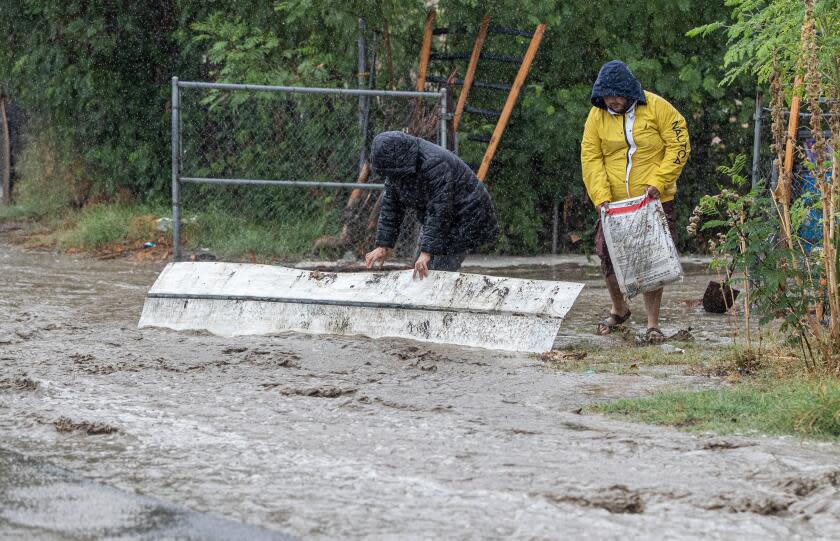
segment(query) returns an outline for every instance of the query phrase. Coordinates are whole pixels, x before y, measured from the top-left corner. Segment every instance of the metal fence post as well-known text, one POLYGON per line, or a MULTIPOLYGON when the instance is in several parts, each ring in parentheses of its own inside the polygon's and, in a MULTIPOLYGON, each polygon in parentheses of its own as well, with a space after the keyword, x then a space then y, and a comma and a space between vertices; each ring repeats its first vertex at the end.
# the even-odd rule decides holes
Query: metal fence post
MULTIPOLYGON (((365 19, 360 17, 358 20, 358 27, 359 33, 357 41, 358 49, 358 71, 357 76, 359 89, 364 89, 366 80, 366 43, 365 36, 366 24, 365 19)), ((359 108, 358 113, 359 119, 361 146, 359 161, 360 172, 366 160, 367 120, 367 103, 368 97, 359 95, 359 108)))
POLYGON ((172 114, 171 139, 171 154, 172 210, 172 259, 177 262, 181 260, 181 208, 179 179, 180 121, 180 99, 178 81, 178 77, 172 77, 171 110, 172 114))
POLYGON ((552 255, 556 255, 558 251, 559 241, 559 198, 556 196, 553 204, 552 221, 552 255))
POLYGON ((447 147, 447 118, 448 114, 447 105, 447 89, 443 88, 441 91, 440 120, 440 146, 446 149, 447 147))
POLYGON ((755 188, 759 180, 760 153, 761 149, 762 112, 763 100, 763 95, 760 89, 756 92, 756 98, 755 109, 753 117, 754 123, 754 139, 753 146, 752 167, 751 182, 752 188, 755 188))

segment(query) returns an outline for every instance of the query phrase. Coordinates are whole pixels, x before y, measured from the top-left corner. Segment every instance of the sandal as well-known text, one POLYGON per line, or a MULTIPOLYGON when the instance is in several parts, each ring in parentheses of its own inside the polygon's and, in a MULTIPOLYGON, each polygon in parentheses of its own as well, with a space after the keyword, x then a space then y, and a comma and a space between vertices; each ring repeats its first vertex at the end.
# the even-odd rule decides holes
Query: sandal
POLYGON ((624 323, 629 320, 632 311, 628 310, 626 314, 622 316, 611 312, 610 315, 599 323, 596 332, 597 335, 604 336, 609 334, 624 323))
POLYGON ((654 345, 663 343, 666 339, 663 333, 658 328, 652 327, 636 337, 635 342, 638 346, 654 345))

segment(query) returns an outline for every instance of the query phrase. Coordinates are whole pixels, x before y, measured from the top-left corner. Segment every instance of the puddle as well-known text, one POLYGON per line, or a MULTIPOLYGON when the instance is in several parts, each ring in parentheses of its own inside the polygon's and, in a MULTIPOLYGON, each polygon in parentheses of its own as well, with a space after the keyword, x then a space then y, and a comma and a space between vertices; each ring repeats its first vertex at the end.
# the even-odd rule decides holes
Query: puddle
MULTIPOLYGON (((598 323, 610 309, 609 295, 595 258, 590 266, 585 264, 585 260, 567 264, 499 268, 465 267, 465 271, 520 278, 565 281, 584 283, 586 286, 565 318, 554 347, 565 347, 584 342, 603 345, 615 343, 615 338, 593 336, 598 323)), ((684 281, 665 287, 660 314, 660 327, 667 336, 690 327, 698 343, 712 345, 730 343, 732 332, 736 327, 730 314, 711 314, 703 311, 700 301, 709 281, 717 279, 706 264, 688 262, 683 265, 685 276, 684 281)), ((639 296, 630 301, 632 316, 626 324, 635 333, 643 331, 646 325, 646 320, 643 299, 639 296)))

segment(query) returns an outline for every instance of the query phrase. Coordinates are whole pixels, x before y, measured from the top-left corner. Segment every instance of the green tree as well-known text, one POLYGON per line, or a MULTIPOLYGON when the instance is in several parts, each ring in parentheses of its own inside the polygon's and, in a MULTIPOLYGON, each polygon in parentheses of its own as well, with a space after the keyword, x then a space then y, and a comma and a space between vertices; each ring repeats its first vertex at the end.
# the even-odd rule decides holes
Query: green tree
MULTIPOLYGON (((356 48, 359 16, 366 18, 368 42, 377 49, 379 87, 412 88, 425 17, 422 0, 359 1, 289 0, 269 3, 180 0, 144 0, 137 2, 102 2, 42 0, 2 0, 9 15, 0 19, 0 81, 35 118, 40 130, 49 130, 88 163, 98 189, 111 192, 122 186, 137 194, 165 199, 168 193, 169 79, 174 74, 183 79, 357 87, 356 48), (387 77, 387 64, 393 66, 393 77, 387 77)), ((565 205, 561 221, 561 236, 567 249, 589 249, 589 242, 571 243, 566 233, 589 233, 596 217, 584 194, 579 162, 579 141, 589 104, 589 92, 601 63, 617 57, 628 63, 646 88, 667 98, 687 117, 695 151, 681 179, 678 200, 683 225, 696 201, 715 184, 714 165, 730 152, 749 148, 752 84, 738 77, 728 87, 719 87, 727 36, 715 32, 700 40, 684 37, 690 29, 726 18, 724 5, 696 0, 604 1, 598 2, 440 0, 437 26, 466 27, 435 46, 468 53, 481 17, 488 13, 494 25, 532 29, 539 21, 547 24, 546 35, 488 179, 504 228, 500 250, 519 253, 546 251, 551 239, 551 210, 556 200, 565 205)), ((503 54, 522 55, 529 40, 491 35, 484 49, 503 54)), ((477 77, 492 82, 512 82, 515 66, 482 62, 477 77)), ((490 134, 493 122, 479 118, 465 119, 463 133, 490 134)), ((504 96, 474 89, 470 100, 499 108, 504 96)), ((478 163, 484 148, 462 139, 461 152, 467 162, 478 163)), ((464 74, 466 61, 434 64, 439 75, 464 74)))
MULTIPOLYGON (((478 21, 486 11, 501 24, 531 30, 538 21, 548 24, 544 40, 530 75, 519 113, 504 137, 501 148, 488 179, 500 205, 510 250, 530 252, 545 250, 550 239, 551 208, 555 200, 571 200, 560 234, 576 231, 591 234, 595 216, 584 191, 579 162, 579 142, 590 105, 589 96, 600 66, 609 59, 625 60, 645 88, 670 100, 686 117, 693 143, 693 155, 680 179, 677 200, 680 226, 685 225, 691 210, 701 196, 716 186, 715 164, 732 151, 749 148, 752 135, 749 120, 754 108, 753 87, 742 78, 723 88, 719 86, 725 37, 713 34, 704 41, 687 39, 685 33, 698 25, 722 18, 727 12, 723 5, 713 2, 656 0, 645 2, 614 1, 587 2, 537 1, 487 3, 444 1, 440 3, 449 21, 478 21)), ((507 49, 512 54, 524 52, 522 42, 507 49)), ((498 68, 498 77, 513 78, 498 68)), ((585 249, 592 243, 581 242, 585 249)))

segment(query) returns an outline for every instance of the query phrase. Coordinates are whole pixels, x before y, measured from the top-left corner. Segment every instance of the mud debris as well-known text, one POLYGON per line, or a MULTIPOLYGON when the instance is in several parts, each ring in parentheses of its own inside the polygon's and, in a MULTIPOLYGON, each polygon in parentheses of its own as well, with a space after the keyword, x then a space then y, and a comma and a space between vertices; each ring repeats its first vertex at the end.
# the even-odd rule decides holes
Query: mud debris
POLYGON ((316 270, 309 272, 309 278, 319 282, 323 282, 326 286, 335 282, 337 278, 337 274, 334 272, 323 272, 316 270))
POLYGON ((742 442, 720 439, 713 439, 703 443, 700 448, 704 450, 731 450, 746 447, 751 447, 755 445, 755 443, 742 442))
POLYGON ((97 363, 97 359, 92 355, 85 355, 76 353, 69 357, 80 371, 87 374, 96 375, 108 375, 116 372, 128 370, 136 371, 136 369, 132 368, 125 362, 118 362, 113 364, 101 363, 97 363))
POLYGON ((587 357, 588 353, 584 351, 563 351, 553 350, 548 352, 536 355, 537 359, 543 362, 552 363, 561 363, 565 361, 576 361, 581 360, 587 357))
POLYGON ((751 513, 769 516, 777 516, 787 514, 789 507, 795 503, 794 498, 788 497, 781 497, 767 496, 755 498, 741 495, 735 495, 721 494, 708 501, 700 503, 700 507, 707 510, 721 510, 734 513, 751 513))
POLYGON ((95 375, 109 375, 118 372, 129 370, 128 365, 123 362, 113 365, 109 364, 86 366, 81 367, 80 370, 88 374, 95 375))
POLYGON ((23 226, 22 223, 10 221, 8 222, 0 222, 0 233, 5 233, 22 230, 23 226))
POLYGON ((245 355, 244 362, 258 366, 286 366, 300 359, 298 355, 294 353, 282 351, 273 351, 266 349, 253 349, 245 355))
POLYGON ((383 279, 387 277, 388 275, 384 273, 373 273, 370 278, 368 278, 365 282, 366 285, 371 285, 380 283, 383 279))
POLYGON ((353 388, 343 388, 335 386, 322 386, 301 388, 287 387, 280 387, 284 384, 274 383, 265 383, 260 386, 267 390, 279 387, 279 393, 288 396, 299 396, 325 398, 335 398, 356 393, 357 389, 353 388))
POLYGON ((409 366, 416 367, 422 360, 428 363, 443 362, 454 362, 448 358, 431 350, 424 350, 416 346, 406 346, 408 347, 399 348, 391 351, 392 354, 402 361, 413 361, 409 366))
POLYGON ((117 433, 119 429, 105 423, 84 421, 76 422, 67 417, 61 417, 52 423, 57 431, 63 433, 67 433, 79 431, 91 435, 104 435, 117 433))
POLYGON ((409 346, 395 352, 394 351, 394 355, 401 360, 407 360, 416 356, 417 352, 419 352, 421 348, 414 346, 409 346))
POLYGON ((543 434, 543 432, 526 429, 518 428, 514 428, 509 430, 510 433, 514 435, 539 435, 543 434))
POLYGON ((591 492, 586 492, 563 494, 543 494, 549 501, 562 504, 571 504, 583 507, 591 507, 604 509, 612 513, 621 513, 636 514, 644 512, 645 506, 640 494, 623 485, 614 485, 606 488, 600 488, 591 492))
POLYGON ((691 332, 691 326, 686 329, 681 329, 666 339, 669 341, 691 342, 695 341, 695 338, 691 332))
MULTIPOLYGON (((161 357, 158 357, 152 360, 153 365, 152 366, 153 368, 170 372, 179 373, 185 372, 185 370, 177 367, 172 364, 172 362, 165 358, 161 357)), ((142 366, 147 367, 145 364, 142 366)))
POLYGON ((220 359, 196 365, 191 365, 186 368, 187 371, 193 371, 206 370, 212 368, 223 368, 232 365, 236 363, 223 359, 220 359))
POLYGON ((17 330, 16 332, 15 330, 15 335, 19 338, 23 340, 29 340, 36 336, 37 332, 38 331, 32 331, 28 332, 22 331, 17 330))
POLYGON ((377 397, 372 398, 366 395, 362 395, 357 398, 357 402, 364 404, 379 404, 385 407, 399 410, 416 412, 425 411, 425 408, 419 407, 414 405, 397 402, 392 400, 384 399, 377 397))
POLYGON ((795 476, 778 483, 779 488, 798 497, 803 498, 821 489, 828 487, 836 487, 840 488, 840 468, 820 475, 809 477, 805 477, 795 476))
POLYGON ((144 368, 159 369, 181 372, 183 371, 169 367, 166 360, 161 358, 154 359, 151 363, 140 361, 133 355, 123 355, 122 358, 129 360, 109 361, 101 361, 93 355, 76 353, 70 355, 68 358, 73 361, 76 369, 83 373, 91 375, 109 375, 118 372, 137 372, 144 368))
MULTIPOLYGON (((577 431, 593 431, 594 429, 588 426, 578 423, 568 421, 560 422, 560 425, 570 430, 577 431)), ((579 413, 583 408, 575 411, 574 413, 579 413)))
POLYGON ((293 353, 281 352, 261 363, 255 363, 261 366, 269 367, 290 368, 301 368, 299 361, 301 357, 293 353))
POLYGON ((362 395, 355 399, 357 403, 370 405, 373 404, 393 409, 412 412, 452 413, 453 409, 452 405, 436 405, 431 407, 399 402, 394 400, 377 397, 371 397, 367 395, 362 395))
POLYGON ((14 378, 5 378, 0 380, 0 391, 4 390, 19 391, 34 391, 38 389, 39 383, 25 375, 14 378))

